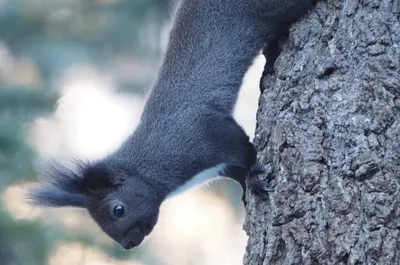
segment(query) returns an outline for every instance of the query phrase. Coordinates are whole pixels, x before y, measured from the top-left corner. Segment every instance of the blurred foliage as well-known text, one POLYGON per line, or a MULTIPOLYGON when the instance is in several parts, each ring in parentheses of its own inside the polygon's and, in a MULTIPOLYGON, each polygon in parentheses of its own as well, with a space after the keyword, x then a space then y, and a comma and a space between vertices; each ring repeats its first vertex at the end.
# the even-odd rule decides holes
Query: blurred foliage
POLYGON ((34 176, 31 161, 32 151, 25 142, 25 126, 34 118, 51 110, 58 96, 53 90, 38 89, 8 88, 3 87, 0 91, 0 181, 0 190, 13 182, 22 179, 32 178, 34 176))
MULTIPOLYGON (((2 194, 9 185, 37 178, 32 165, 35 154, 26 142, 25 137, 27 127, 34 118, 53 111, 53 107, 59 95, 57 89, 51 88, 53 77, 75 64, 90 64, 106 68, 107 63, 118 57, 129 57, 143 64, 157 62, 160 56, 159 37, 162 23, 168 18, 170 11, 170 1, 164 0, 1 0, 0 4, 0 41, 11 54, 7 56, 8 61, 1 57, 0 68, 0 190, 2 194), (14 64, 14 58, 28 58, 36 72, 28 81, 22 82, 23 67, 14 64)), ((90 236, 84 233, 73 237, 59 227, 46 226, 36 221, 15 221, 4 208, 0 203, 0 265, 46 265, 51 251, 59 240, 79 242, 89 245, 95 244, 90 236)), ((127 253, 111 246, 103 246, 104 251, 117 258, 127 258, 127 253)), ((122 79, 121 86, 125 89, 134 88, 145 84, 128 83, 122 79)), ((149 258, 146 253, 142 253, 144 259, 149 258)))
POLYGON ((45 227, 38 222, 26 221, 20 221, 16 222, 6 215, 4 211, 0 215, 0 225, 1 229, 0 238, 0 258, 1 264, 14 264, 18 265, 39 264, 43 265, 47 263, 48 256, 52 246, 56 242, 62 238, 62 231, 61 231, 55 227, 51 227, 47 226, 45 227))
POLYGON ((160 25, 168 16, 170 8, 170 1, 164 0, 64 0, 53 1, 49 0, 10 0, 0 6, 0 39, 6 43, 13 53, 34 59, 43 75, 48 78, 56 72, 61 71, 72 64, 80 63, 103 64, 115 57, 131 55, 138 59, 146 60, 159 59, 153 55, 158 55, 159 49, 157 39, 161 30, 160 25))

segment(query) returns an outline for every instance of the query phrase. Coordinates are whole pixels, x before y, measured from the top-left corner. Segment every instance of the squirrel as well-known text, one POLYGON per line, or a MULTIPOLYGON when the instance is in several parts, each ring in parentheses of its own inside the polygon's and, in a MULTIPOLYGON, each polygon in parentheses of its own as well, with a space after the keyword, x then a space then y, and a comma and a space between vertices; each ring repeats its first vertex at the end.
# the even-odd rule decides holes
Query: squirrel
POLYGON ((85 208, 104 232, 127 250, 140 245, 144 238, 150 234, 157 222, 160 206, 165 199, 218 175, 232 179, 243 187, 242 200, 245 204, 246 181, 252 191, 264 194, 272 190, 257 176, 265 170, 257 161, 257 151, 244 131, 232 116, 233 111, 244 75, 264 46, 268 63, 271 67, 279 52, 276 45, 277 39, 288 31, 289 26, 312 8, 316 0, 182 0, 175 14, 167 48, 155 83, 148 98, 139 124, 134 132, 113 152, 98 161, 77 162, 74 167, 67 167, 55 162, 49 165, 40 184, 29 190, 28 199, 36 205, 52 207, 72 206, 85 208))

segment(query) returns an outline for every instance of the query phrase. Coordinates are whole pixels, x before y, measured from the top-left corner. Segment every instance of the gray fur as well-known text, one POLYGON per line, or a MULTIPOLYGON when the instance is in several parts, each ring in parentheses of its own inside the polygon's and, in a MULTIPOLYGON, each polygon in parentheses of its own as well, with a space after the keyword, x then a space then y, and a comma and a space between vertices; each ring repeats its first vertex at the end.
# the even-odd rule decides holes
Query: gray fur
MULTIPOLYGON (((145 236, 151 232, 157 221, 159 208, 163 200, 198 174, 218 165, 226 166, 225 170, 220 173, 237 181, 245 188, 245 178, 250 175, 252 167, 261 170, 256 161, 256 151, 243 130, 231 117, 244 74, 265 44, 269 45, 284 33, 290 24, 311 8, 313 0, 183 0, 176 14, 166 54, 157 79, 146 105, 140 123, 135 131, 120 147, 117 151, 100 161, 89 163, 80 168, 79 174, 71 174, 67 177, 52 176, 51 187, 47 184, 34 191, 31 196, 37 203, 64 206, 69 203, 75 206, 80 203, 73 199, 84 195, 84 203, 80 206, 87 208, 94 219, 107 234, 126 248, 134 247, 140 244, 145 236), (124 205, 126 212, 122 218, 116 218, 111 212, 116 203, 124 205), (74 185, 69 185, 65 180, 71 181, 74 185)), ((265 185, 254 178, 248 183, 255 183, 255 187, 265 191, 265 185)))

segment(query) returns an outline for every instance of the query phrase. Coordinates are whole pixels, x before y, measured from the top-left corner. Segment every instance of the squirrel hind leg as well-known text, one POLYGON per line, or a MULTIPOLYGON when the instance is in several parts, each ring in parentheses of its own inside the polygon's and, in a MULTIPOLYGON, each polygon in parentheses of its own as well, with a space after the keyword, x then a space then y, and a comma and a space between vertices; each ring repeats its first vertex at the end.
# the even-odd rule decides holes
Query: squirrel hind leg
POLYGON ((223 176, 231 179, 235 181, 241 185, 243 192, 241 200, 246 208, 246 204, 247 206, 246 193, 247 188, 246 183, 246 179, 248 179, 248 185, 249 189, 259 196, 267 200, 269 192, 273 192, 275 190, 268 187, 266 182, 258 178, 258 174, 261 174, 265 172, 264 167, 257 161, 251 168, 249 171, 246 167, 231 165, 232 166, 227 166, 221 174, 223 176))
POLYGON ((223 154, 230 154, 221 158, 226 166, 220 173, 220 175, 231 179, 239 183, 243 190, 242 200, 245 206, 247 205, 245 198, 247 188, 248 188, 258 195, 264 197, 268 197, 268 192, 273 191, 267 185, 267 181, 259 180, 258 175, 265 172, 265 170, 257 160, 257 152, 254 146, 250 141, 249 138, 239 124, 231 117, 226 117, 217 120, 218 122, 213 128, 219 128, 216 131, 217 141, 219 146, 223 146, 223 154))

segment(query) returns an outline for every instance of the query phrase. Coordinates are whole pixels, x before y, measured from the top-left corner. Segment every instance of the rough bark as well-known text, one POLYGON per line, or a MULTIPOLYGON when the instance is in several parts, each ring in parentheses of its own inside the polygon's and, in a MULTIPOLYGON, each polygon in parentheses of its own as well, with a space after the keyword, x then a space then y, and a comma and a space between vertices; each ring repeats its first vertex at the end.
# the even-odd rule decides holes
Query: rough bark
POLYGON ((266 88, 260 99, 255 142, 258 148, 260 162, 268 168, 268 176, 273 177, 269 185, 275 189, 266 201, 253 194, 247 194, 249 198, 245 228, 249 238, 244 264, 258 265, 289 264, 400 264, 400 49, 400 23, 398 11, 398 0, 330 0, 320 3, 312 12, 292 27, 290 35, 275 66, 275 74, 264 76, 261 85, 266 88))

